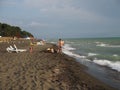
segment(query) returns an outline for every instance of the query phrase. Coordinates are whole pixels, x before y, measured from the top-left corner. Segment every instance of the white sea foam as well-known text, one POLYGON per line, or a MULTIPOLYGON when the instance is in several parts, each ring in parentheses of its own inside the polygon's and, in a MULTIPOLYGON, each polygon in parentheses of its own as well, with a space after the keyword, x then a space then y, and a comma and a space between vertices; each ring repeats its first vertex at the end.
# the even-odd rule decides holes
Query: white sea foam
POLYGON ((71 50, 76 50, 76 48, 72 48, 69 44, 65 44, 64 48, 63 49, 63 53, 64 53, 70 56, 78 58, 87 58, 84 56, 82 56, 78 54, 73 53, 71 50))
POLYGON ((55 42, 51 42, 49 43, 56 44, 56 42, 55 42))
POLYGON ((98 60, 97 59, 93 60, 94 63, 104 66, 106 66, 118 71, 119 73, 120 71, 120 61, 112 62, 114 61, 104 60, 98 60))
POLYGON ((67 50, 75 50, 77 49, 72 47, 68 44, 65 44, 63 48, 65 48, 67 50))
POLYGON ((99 54, 96 53, 88 53, 88 56, 95 56, 99 54))
POLYGON ((74 42, 68 41, 66 40, 65 42, 72 44, 74 44, 74 42))
POLYGON ((115 57, 119 56, 117 54, 113 54, 114 58, 115 57))
POLYGON ((120 47, 120 45, 109 45, 106 47, 118 48, 120 47))
MULTIPOLYGON (((119 73, 120 71, 120 61, 112 62, 114 61, 106 60, 99 60, 96 58, 92 61, 95 63, 99 65, 110 67, 110 68, 118 71, 119 73)), ((72 48, 69 44, 65 44, 64 48, 63 49, 63 53, 64 53, 72 57, 78 58, 82 60, 84 60, 91 61, 87 59, 87 56, 82 56, 73 52, 73 50, 76 50, 76 48, 72 48)), ((99 55, 97 53, 88 53, 88 57, 89 56, 99 55)), ((116 56, 115 54, 114 56, 116 56)))
POLYGON ((95 46, 105 47, 108 47, 109 45, 108 44, 100 43, 95 46))
POLYGON ((102 42, 95 42, 96 44, 100 44, 102 42))
POLYGON ((100 42, 102 43, 98 42, 100 43, 96 42, 97 45, 95 46, 105 47, 118 48, 120 47, 120 45, 111 45, 107 44, 100 42))

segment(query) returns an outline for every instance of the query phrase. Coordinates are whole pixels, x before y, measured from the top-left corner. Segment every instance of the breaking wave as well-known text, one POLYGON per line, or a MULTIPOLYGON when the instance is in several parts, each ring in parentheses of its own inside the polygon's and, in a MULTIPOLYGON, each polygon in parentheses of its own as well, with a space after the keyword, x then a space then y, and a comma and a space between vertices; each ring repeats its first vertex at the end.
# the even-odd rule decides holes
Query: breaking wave
MULTIPOLYGON (((119 72, 120 72, 120 61, 118 61, 114 62, 109 60, 103 60, 105 59, 101 60, 103 59, 99 60, 100 59, 94 59, 93 62, 99 65, 104 66, 110 67, 110 68, 115 70, 119 72)), ((87 60, 87 56, 80 55, 73 52, 74 51, 77 49, 72 47, 68 44, 64 44, 66 45, 63 47, 63 53, 64 53, 72 57, 82 59, 89 61, 92 61, 88 59, 87 60)), ((99 55, 97 53, 88 53, 88 56, 92 56, 99 55)), ((115 56, 116 56, 116 55, 115 54, 115 56)))
POLYGON ((63 53, 64 53, 70 56, 80 58, 86 58, 86 56, 82 56, 78 54, 73 53, 72 51, 76 50, 76 48, 72 48, 69 44, 65 44, 65 46, 63 48, 63 53))
POLYGON ((94 63, 104 66, 106 66, 118 71, 119 73, 120 71, 120 61, 112 62, 114 61, 104 60, 98 60, 97 59, 93 60, 94 63))
POLYGON ((100 42, 96 42, 97 45, 95 46, 105 47, 118 48, 120 47, 120 45, 111 45, 100 42))
POLYGON ((99 54, 96 53, 88 53, 88 56, 95 56, 99 54))

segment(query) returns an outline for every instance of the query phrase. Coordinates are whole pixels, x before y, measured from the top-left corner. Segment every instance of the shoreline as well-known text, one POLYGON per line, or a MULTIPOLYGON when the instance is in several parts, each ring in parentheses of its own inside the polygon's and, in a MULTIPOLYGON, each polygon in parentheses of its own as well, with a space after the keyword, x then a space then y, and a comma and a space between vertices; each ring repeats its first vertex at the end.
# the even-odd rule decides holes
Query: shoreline
MULTIPOLYGON (((83 65, 79 63, 73 58, 69 56, 64 54, 50 53, 45 52, 43 51, 49 47, 57 48, 52 44, 47 44, 43 46, 34 46, 33 53, 29 53, 29 51, 20 53, 9 53, 5 50, 8 45, 10 45, 10 43, 0 43, 0 56, 1 54, 0 63, 0 73, 1 71, 0 78, 0 89, 3 90, 10 90, 8 89, 17 90, 61 90, 117 90, 107 85, 85 72, 86 67, 83 65)), ((29 44, 28 42, 24 42, 22 43, 16 43, 17 47, 20 48, 26 48, 28 51, 29 49, 29 44)))

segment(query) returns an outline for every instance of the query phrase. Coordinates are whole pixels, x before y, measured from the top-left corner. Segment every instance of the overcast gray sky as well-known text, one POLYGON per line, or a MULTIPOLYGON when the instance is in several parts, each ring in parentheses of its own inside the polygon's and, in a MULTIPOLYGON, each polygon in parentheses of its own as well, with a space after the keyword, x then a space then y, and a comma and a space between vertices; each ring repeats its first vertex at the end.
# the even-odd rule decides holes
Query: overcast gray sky
POLYGON ((60 38, 58 37, 64 38, 83 37, 109 37, 113 36, 115 37, 120 36, 120 0, 0 0, 0 22, 18 26, 23 30, 25 30, 31 32, 35 37, 40 38, 60 38))

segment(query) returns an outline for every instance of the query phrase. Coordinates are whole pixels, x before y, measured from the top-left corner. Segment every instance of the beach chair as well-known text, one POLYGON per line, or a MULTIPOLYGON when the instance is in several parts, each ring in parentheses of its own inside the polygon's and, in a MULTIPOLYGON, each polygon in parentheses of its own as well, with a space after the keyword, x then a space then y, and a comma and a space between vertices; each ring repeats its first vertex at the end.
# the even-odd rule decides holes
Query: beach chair
POLYGON ((28 50, 24 49, 18 49, 16 45, 14 43, 14 47, 13 47, 10 45, 11 46, 6 48, 6 49, 9 53, 14 52, 18 53, 19 52, 23 52, 28 50))
POLYGON ((18 53, 12 46, 8 47, 6 49, 9 53, 13 52, 17 52, 18 53))
POLYGON ((25 49, 18 49, 16 45, 14 43, 14 47, 17 53, 18 52, 23 52, 28 50, 25 49))
POLYGON ((15 48, 13 48, 10 44, 10 49, 13 50, 15 50, 15 48))
POLYGON ((12 48, 8 47, 5 49, 10 53, 11 53, 11 49, 12 48))

